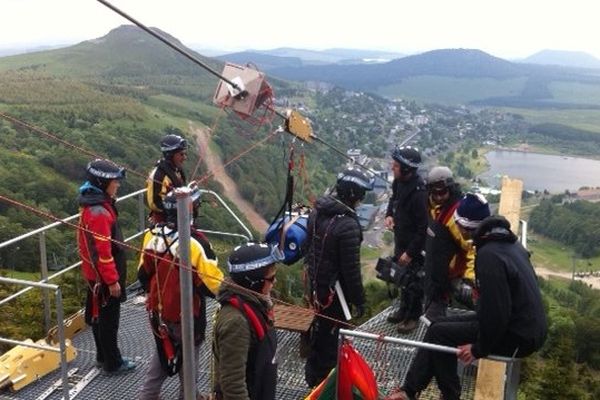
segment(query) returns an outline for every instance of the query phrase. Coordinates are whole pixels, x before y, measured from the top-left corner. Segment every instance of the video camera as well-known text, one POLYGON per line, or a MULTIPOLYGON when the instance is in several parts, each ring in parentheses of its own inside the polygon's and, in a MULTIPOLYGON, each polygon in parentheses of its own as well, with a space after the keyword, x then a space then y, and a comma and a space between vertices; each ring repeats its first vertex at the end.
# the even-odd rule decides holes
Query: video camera
POLYGON ((377 273, 376 277, 379 279, 397 286, 402 286, 402 285, 409 270, 407 267, 400 266, 394 261, 392 257, 388 257, 384 258, 379 258, 375 267, 377 273))

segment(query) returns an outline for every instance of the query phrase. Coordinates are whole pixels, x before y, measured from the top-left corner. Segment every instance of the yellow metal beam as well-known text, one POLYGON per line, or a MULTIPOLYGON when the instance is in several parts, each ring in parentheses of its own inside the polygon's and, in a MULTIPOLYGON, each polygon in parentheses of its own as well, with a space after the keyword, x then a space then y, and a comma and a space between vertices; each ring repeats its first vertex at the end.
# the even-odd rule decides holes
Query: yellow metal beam
MULTIPOLYGON (((474 400, 499 400, 504 399, 507 368, 506 363, 484 359, 480 359, 478 363, 474 400)), ((502 185, 500 202, 498 214, 503 215, 510 223, 513 231, 516 235, 519 227, 520 212, 523 184, 522 180, 514 179, 504 176, 502 179, 502 185)))

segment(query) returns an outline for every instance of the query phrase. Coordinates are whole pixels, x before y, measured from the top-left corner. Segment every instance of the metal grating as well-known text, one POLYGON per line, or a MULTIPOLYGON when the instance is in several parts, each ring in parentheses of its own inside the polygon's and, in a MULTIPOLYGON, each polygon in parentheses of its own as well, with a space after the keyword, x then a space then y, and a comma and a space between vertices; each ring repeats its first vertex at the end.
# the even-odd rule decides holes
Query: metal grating
MULTIPOLYGON (((134 372, 119 376, 108 376, 101 373, 88 384, 77 397, 77 399, 109 400, 118 399, 135 399, 143 382, 151 357, 156 349, 148 323, 142 297, 131 296, 121 309, 121 326, 119 332, 119 344, 123 354, 137 361, 139 365, 134 372)), ((375 372, 382 394, 401 384, 415 352, 414 348, 353 338, 355 347, 372 367, 375 372)), ((294 400, 303 399, 309 391, 304 381, 304 360, 299 357, 300 333, 278 330, 278 348, 279 372, 277 392, 277 398, 281 400, 294 400)), ((69 364, 69 369, 78 368, 73 384, 95 368, 95 348, 91 330, 87 329, 76 337, 73 342, 78 351, 78 357, 69 364)), ((61 378, 58 370, 47 376, 15 393, 7 392, 0 394, 0 400, 34 400, 61 378)), ((211 375, 211 356, 212 318, 208 317, 207 340, 201 347, 199 359, 197 363, 199 370, 197 386, 202 393, 207 393, 211 375)), ((387 309, 362 325, 362 329, 368 332, 400 337, 395 330, 395 326, 386 322, 386 317, 391 309, 387 309)), ((463 399, 473 399, 475 370, 474 366, 462 369, 463 399)), ((179 391, 179 381, 175 376, 165 381, 161 397, 167 399, 176 399, 179 391)), ((401 337, 416 340, 421 340, 427 327, 421 323, 413 333, 401 337)), ((439 399, 439 393, 432 384, 421 398, 439 399)), ((207 310, 209 316, 213 315, 217 303, 209 299, 207 310)), ((62 393, 59 389, 46 399, 51 400, 62 400, 62 393)))

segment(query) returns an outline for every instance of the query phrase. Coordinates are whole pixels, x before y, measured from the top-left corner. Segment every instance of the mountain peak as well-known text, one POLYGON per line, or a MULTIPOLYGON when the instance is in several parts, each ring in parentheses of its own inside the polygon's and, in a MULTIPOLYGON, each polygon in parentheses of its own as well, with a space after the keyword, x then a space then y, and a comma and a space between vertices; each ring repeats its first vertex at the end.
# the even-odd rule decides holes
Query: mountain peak
MULTIPOLYGON (((156 41, 156 39, 149 36, 149 34, 140 28, 134 25, 126 24, 127 25, 122 25, 109 31, 106 35, 96 39, 91 40, 88 42, 97 43, 107 42, 116 43, 125 43, 133 41, 142 41, 151 40, 156 41)), ((150 29, 176 45, 183 46, 183 44, 175 37, 155 27, 150 27, 150 29)))
POLYGON ((572 51, 560 50, 544 49, 520 61, 527 63, 547 65, 556 65, 583 68, 589 68, 600 69, 600 60, 586 52, 580 51, 572 51))

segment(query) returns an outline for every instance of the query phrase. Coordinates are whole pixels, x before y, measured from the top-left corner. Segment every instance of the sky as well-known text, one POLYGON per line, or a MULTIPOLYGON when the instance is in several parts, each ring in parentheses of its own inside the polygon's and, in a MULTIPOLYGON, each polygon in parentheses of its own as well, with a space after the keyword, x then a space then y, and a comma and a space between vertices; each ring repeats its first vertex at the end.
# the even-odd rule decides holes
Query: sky
MULTIPOLYGON (((271 0, 108 0, 114 5, 146 25, 160 28, 178 38, 187 46, 230 51, 292 47, 318 50, 335 47, 386 50, 409 54, 444 48, 477 48, 496 56, 511 59, 523 58, 543 49, 583 51, 600 58, 600 26, 594 0, 368 0, 304 0, 295 3, 271 0)), ((0 49, 5 49, 74 43, 103 36, 112 29, 129 22, 95 0, 0 0, 0 49)))

